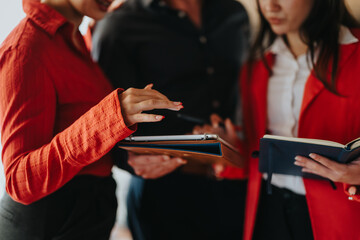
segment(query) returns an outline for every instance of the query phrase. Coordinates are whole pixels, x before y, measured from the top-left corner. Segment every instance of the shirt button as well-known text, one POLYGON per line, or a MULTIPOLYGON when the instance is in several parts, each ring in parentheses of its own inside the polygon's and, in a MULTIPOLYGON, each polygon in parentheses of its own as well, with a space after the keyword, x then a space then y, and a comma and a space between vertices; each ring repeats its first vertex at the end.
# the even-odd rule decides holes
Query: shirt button
POLYGON ((206 71, 208 75, 212 75, 214 72, 214 68, 212 67, 208 67, 206 70, 206 71))
POLYGON ((180 18, 184 18, 186 15, 187 14, 183 11, 179 11, 178 14, 179 19, 180 18))
POLYGON ((201 36, 199 39, 200 43, 205 44, 207 43, 207 38, 205 36, 201 36))
POLYGON ((290 193, 285 192, 284 194, 283 192, 283 198, 286 199, 290 199, 291 197, 290 193))

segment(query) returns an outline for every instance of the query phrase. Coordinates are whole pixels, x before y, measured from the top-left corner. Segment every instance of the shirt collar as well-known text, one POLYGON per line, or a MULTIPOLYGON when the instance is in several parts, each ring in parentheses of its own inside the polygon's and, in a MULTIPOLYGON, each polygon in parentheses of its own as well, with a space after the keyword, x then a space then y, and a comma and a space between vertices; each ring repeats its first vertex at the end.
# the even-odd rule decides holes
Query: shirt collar
MULTIPOLYGON (((351 32, 348 27, 342 26, 340 28, 339 39, 339 43, 343 45, 350 44, 354 43, 359 41, 351 32)), ((269 48, 269 51, 274 54, 276 54, 283 53, 288 51, 288 48, 285 42, 281 36, 278 36, 273 43, 269 48)))
POLYGON ((40 3, 40 0, 23 0, 23 7, 24 11, 28 17, 30 19, 36 24, 44 30, 44 31, 53 36, 61 26, 68 22, 66 18, 59 13, 57 11, 45 4, 40 3))
POLYGON ((278 36, 274 41, 271 46, 270 46, 268 50, 272 53, 276 55, 277 54, 283 53, 288 51, 288 48, 283 38, 284 37, 278 36))
POLYGON ((341 26, 340 30, 339 39, 339 43, 345 45, 355 43, 359 41, 351 32, 348 27, 342 26, 341 26))

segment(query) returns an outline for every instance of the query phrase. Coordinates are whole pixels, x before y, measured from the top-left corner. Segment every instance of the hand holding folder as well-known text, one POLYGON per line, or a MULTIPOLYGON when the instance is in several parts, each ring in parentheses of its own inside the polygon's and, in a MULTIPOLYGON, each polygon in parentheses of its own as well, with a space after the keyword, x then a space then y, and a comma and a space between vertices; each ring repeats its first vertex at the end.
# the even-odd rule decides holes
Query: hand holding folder
POLYGON ((217 134, 203 134, 199 135, 177 135, 155 136, 142 136, 130 137, 120 142, 117 146, 133 153, 149 155, 168 155, 172 157, 178 157, 190 161, 194 161, 205 164, 221 164, 240 167, 244 167, 244 160, 236 148, 222 139, 217 134))
POLYGON ((146 179, 153 179, 161 177, 173 171, 177 168, 187 163, 187 161, 183 159, 179 158, 172 158, 167 155, 139 155, 129 152, 128 155, 128 163, 133 169, 136 174, 146 179))

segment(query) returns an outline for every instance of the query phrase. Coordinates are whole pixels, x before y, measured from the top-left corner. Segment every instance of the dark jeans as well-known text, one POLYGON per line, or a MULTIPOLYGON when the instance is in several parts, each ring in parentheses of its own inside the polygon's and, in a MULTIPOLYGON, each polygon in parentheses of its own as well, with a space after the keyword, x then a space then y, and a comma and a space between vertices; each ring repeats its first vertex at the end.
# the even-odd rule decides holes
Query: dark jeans
POLYGON ((244 214, 244 207, 247 181, 241 180, 217 180, 200 176, 175 173, 156 180, 145 180, 138 178, 133 178, 131 182, 128 198, 128 220, 131 231, 135 240, 209 240, 216 239, 237 240, 242 239, 244 214))
POLYGON ((266 182, 263 180, 260 199, 255 227, 253 240, 312 240, 313 236, 309 214, 305 196, 296 194, 293 192, 283 188, 279 188, 272 185, 272 193, 270 196, 266 191, 266 182))
POLYGON ((116 185, 115 181, 110 177, 101 178, 92 176, 77 176, 57 191, 46 197, 29 205, 24 205, 16 202, 10 198, 8 194, 5 194, 0 203, 0 239, 13 240, 61 240, 59 239, 73 240, 88 239, 101 240, 109 239, 110 233, 115 221, 117 205, 115 193, 116 185))

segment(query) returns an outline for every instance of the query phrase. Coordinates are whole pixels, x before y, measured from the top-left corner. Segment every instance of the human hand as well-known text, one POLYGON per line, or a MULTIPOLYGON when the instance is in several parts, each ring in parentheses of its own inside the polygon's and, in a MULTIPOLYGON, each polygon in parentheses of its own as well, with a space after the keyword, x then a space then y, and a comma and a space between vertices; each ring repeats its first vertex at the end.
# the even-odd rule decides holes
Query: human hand
POLYGON ((308 156, 311 158, 300 156, 296 156, 294 164, 298 166, 303 167, 302 170, 304 172, 315 174, 329 179, 335 182, 340 182, 348 184, 356 185, 360 185, 360 157, 353 161, 347 164, 335 162, 327 158, 317 154, 312 153, 308 156))
POLYGON ((111 4, 108 9, 108 12, 112 12, 119 8, 123 4, 124 0, 114 0, 111 4))
POLYGON ((202 126, 195 126, 193 130, 193 134, 198 134, 211 133, 219 135, 221 138, 233 145, 235 145, 238 140, 236 127, 232 122, 230 119, 225 119, 225 121, 218 115, 213 113, 210 117, 210 121, 211 125, 207 124, 206 124, 202 126))
POLYGON ((132 166, 136 174, 146 179, 153 179, 161 177, 173 171, 178 167, 187 163, 187 161, 180 158, 172 158, 167 155, 137 155, 133 153, 129 152, 129 157, 128 162, 130 166, 132 166))
MULTIPOLYGON (((237 127, 232 123, 230 119, 225 119, 225 122, 219 115, 215 114, 211 114, 210 119, 211 125, 207 124, 206 124, 202 126, 195 126, 193 130, 193 134, 198 134, 211 133, 216 134, 229 143, 233 145, 235 145, 238 140, 237 131, 237 127)), ((225 169, 225 165, 221 164, 214 164, 213 166, 214 174, 217 178, 221 178, 221 174, 225 169)))
POLYGON ((156 109, 167 109, 171 110, 178 111, 183 108, 182 103, 170 101, 166 96, 157 91, 152 89, 153 84, 149 84, 143 89, 130 88, 120 94, 119 95, 119 99, 122 113, 126 126, 129 127, 137 123, 144 122, 157 122, 162 120, 165 116, 159 115, 141 113, 145 111, 156 109))

